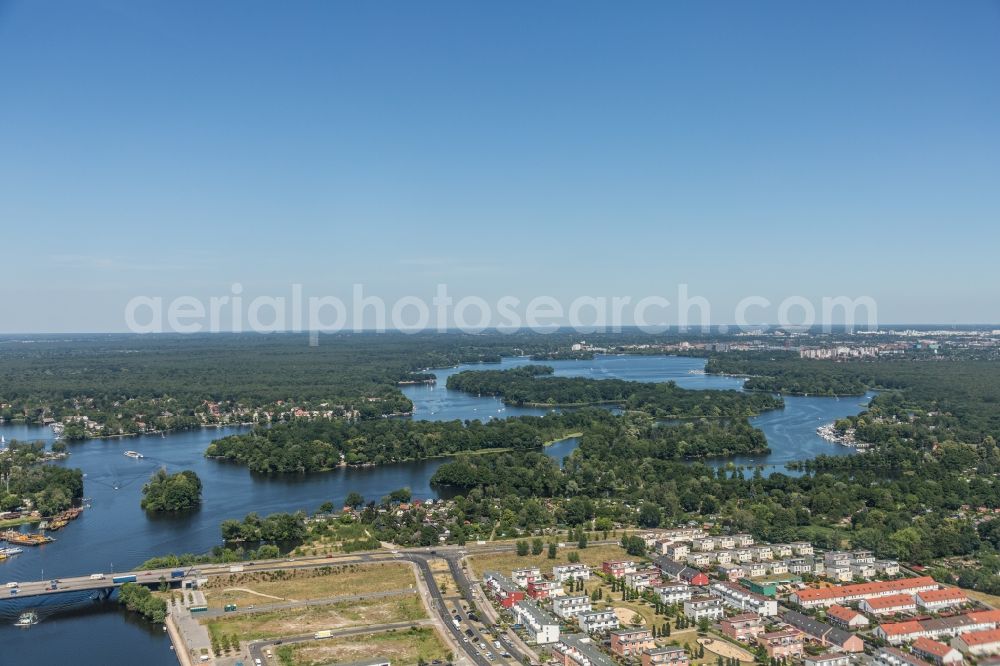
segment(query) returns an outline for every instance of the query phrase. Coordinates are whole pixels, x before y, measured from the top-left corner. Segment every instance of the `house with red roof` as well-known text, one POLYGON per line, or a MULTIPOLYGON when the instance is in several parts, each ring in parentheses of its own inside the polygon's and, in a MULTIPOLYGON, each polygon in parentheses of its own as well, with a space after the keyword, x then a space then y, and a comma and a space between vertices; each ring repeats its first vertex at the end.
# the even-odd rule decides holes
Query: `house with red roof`
POLYGON ((863 629, 868 627, 870 623, 867 617, 861 613, 853 609, 835 604, 826 609, 826 618, 830 623, 846 629, 863 629))
POLYGON ((916 603, 913 596, 906 594, 893 594, 893 595, 874 597, 863 599, 859 605, 859 609, 869 614, 877 616, 907 613, 914 613, 916 610, 916 603))
POLYGON ((962 664, 964 660, 963 656, 959 650, 944 643, 924 637, 919 637, 911 644, 911 649, 913 653, 922 658, 939 666, 956 666, 962 664))
POLYGON ((916 596, 916 603, 922 608, 930 612, 936 612, 948 608, 961 606, 970 602, 965 592, 958 588, 952 587, 935 590, 931 590, 919 592, 916 596))

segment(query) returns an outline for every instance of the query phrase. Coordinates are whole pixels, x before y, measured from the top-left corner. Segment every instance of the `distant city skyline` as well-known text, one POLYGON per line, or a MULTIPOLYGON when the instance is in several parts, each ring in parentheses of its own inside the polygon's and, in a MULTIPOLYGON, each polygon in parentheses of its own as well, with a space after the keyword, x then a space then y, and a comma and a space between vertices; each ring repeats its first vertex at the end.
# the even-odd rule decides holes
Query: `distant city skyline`
MULTIPOLYGON (((636 3, 624 8, 603 3, 303 3, 290 7, 264 3, 0 2, 0 226, 4 281, 0 282, 0 333, 126 332, 125 308, 134 297, 208 300, 240 286, 244 298, 285 296, 296 283, 308 294, 349 300, 355 284, 390 303, 411 295, 428 302, 443 283, 456 298, 502 299, 663 296, 674 302, 680 285, 711 303, 713 324, 731 324, 740 300, 801 298, 819 307, 823 297, 872 298, 881 324, 992 324, 1000 315, 1000 3, 988 0, 959 3, 886 1, 842 5, 792 2, 636 3)), ((758 321, 777 322, 775 308, 759 310, 758 321)))

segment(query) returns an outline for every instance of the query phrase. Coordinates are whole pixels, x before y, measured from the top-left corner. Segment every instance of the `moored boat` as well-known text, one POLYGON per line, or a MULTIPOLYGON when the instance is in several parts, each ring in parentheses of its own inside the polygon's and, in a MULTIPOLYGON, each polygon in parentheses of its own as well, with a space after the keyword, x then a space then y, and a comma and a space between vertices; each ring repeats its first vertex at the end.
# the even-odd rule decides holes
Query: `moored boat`
POLYGON ((22 613, 15 624, 15 626, 27 628, 38 623, 39 619, 38 614, 33 611, 27 611, 29 612, 22 613))
POLYGON ((24 533, 14 530, 8 530, 0 533, 0 538, 12 544, 32 546, 37 546, 52 542, 55 540, 45 535, 36 533, 24 533))

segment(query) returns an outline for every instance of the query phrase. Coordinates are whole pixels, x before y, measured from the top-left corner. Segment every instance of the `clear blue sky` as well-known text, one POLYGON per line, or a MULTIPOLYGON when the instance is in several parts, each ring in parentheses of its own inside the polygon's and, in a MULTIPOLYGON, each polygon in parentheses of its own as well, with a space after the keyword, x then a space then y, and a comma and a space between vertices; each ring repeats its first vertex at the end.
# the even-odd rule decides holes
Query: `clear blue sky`
POLYGON ((447 282, 457 296, 675 295, 678 282, 709 298, 720 324, 742 296, 873 296, 882 322, 1000 322, 1000 4, 994 1, 790 2, 198 2, 0 1, 0 332, 121 330, 123 304, 134 295, 225 295, 234 281, 251 293, 283 294, 294 281, 316 294, 346 294, 354 282, 386 298, 430 295, 438 282, 447 282))

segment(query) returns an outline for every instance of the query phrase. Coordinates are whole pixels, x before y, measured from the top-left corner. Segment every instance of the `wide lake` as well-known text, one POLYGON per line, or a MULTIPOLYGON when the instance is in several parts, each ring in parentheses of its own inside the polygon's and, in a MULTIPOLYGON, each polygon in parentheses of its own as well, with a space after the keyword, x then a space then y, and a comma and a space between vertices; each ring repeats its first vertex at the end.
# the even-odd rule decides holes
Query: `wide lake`
MULTIPOLYGON (((127 570, 150 557, 169 553, 204 552, 220 543, 219 525, 224 519, 240 518, 251 510, 263 515, 281 511, 315 511, 325 500, 339 505, 350 491, 358 491, 367 499, 377 499, 405 485, 419 498, 438 497, 428 482, 443 459, 308 475, 266 476, 252 474, 242 467, 205 459, 203 453, 211 440, 239 430, 207 428, 188 432, 118 439, 92 440, 71 444, 67 465, 85 472, 85 495, 90 506, 81 517, 56 534, 57 541, 0 563, 0 583, 127 570), (150 518, 139 508, 141 486, 158 467, 195 470, 204 483, 203 506, 194 513, 166 518, 150 518), (146 456, 137 461, 122 454, 131 448, 146 456)), ((5 663, 75 664, 86 666, 114 663, 173 666, 176 662, 163 629, 119 612, 115 602, 95 603, 83 595, 65 594, 39 600, 0 600, 0 635, 5 663), (30 607, 41 615, 41 623, 27 630, 11 626, 17 615, 30 607)), ((772 453, 766 457, 713 460, 713 464, 761 465, 769 472, 789 462, 822 454, 843 455, 853 450, 827 442, 815 434, 817 426, 862 411, 872 396, 861 398, 787 397, 785 408, 753 419, 753 424, 765 431, 772 453)), ((558 375, 648 381, 673 381, 686 389, 742 389, 742 379, 703 374, 704 359, 666 356, 601 356, 592 360, 548 362, 558 375)), ((532 362, 525 358, 506 358, 500 364, 464 366, 436 371, 437 385, 409 385, 402 390, 415 405, 414 418, 432 420, 505 418, 511 416, 546 413, 543 409, 507 407, 497 398, 475 396, 445 389, 447 376, 465 369, 508 368, 532 362)), ((50 429, 0 423, 0 434, 7 439, 52 441, 50 429)), ((560 460, 577 445, 573 439, 546 448, 547 453, 560 460)))

